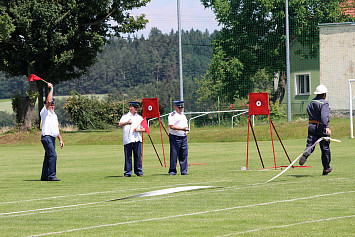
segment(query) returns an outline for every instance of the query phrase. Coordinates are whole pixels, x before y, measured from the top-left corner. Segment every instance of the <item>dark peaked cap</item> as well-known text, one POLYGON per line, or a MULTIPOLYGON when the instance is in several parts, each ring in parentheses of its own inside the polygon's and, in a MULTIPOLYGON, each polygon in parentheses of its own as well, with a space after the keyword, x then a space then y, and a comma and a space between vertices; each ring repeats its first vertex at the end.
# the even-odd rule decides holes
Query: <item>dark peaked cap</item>
POLYGON ((129 104, 129 106, 131 106, 135 108, 138 108, 139 107, 141 103, 137 101, 130 101, 129 104))
POLYGON ((179 108, 184 108, 184 101, 173 101, 174 105, 178 107, 179 108))

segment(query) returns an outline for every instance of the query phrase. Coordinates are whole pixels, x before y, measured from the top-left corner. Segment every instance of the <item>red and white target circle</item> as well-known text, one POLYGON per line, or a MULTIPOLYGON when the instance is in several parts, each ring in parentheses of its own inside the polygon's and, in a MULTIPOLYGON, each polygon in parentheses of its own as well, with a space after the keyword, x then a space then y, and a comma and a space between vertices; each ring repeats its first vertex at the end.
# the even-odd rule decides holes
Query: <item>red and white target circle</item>
POLYGON ((153 118, 158 117, 160 116, 159 109, 158 98, 144 98, 143 100, 142 98, 143 108, 143 112, 142 116, 148 118, 153 118))
POLYGON ((269 110, 269 102, 268 93, 249 93, 249 115, 269 115, 270 111, 269 110))

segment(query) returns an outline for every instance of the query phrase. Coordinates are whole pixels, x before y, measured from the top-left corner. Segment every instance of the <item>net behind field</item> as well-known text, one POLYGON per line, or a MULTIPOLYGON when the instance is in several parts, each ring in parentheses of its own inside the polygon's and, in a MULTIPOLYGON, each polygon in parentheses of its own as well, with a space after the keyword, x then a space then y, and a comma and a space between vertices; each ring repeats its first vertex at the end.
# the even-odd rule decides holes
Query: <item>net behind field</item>
MULTIPOLYGON (((210 63, 205 74, 195 75, 190 64, 183 61, 184 95, 187 111, 204 111, 227 110, 234 108, 247 108, 248 100, 248 94, 252 92, 268 92, 270 96, 270 104, 272 116, 276 119, 286 120, 287 96, 285 25, 285 1, 274 1, 269 13, 263 15, 266 23, 264 27, 251 16, 262 16, 255 13, 256 9, 262 11, 266 9, 255 3, 245 2, 245 8, 240 4, 239 9, 250 12, 243 14, 235 10, 239 3, 245 1, 236 1, 225 6, 232 7, 224 12, 230 17, 229 25, 220 23, 215 39, 221 36, 225 39, 205 44, 201 42, 195 50, 205 51, 205 47, 211 47, 213 51, 210 63), (276 26, 266 20, 272 16, 281 13, 276 26), (278 35, 273 37, 266 31, 275 31, 278 35), (265 42, 259 39, 264 36, 265 42), (248 18, 250 18, 250 23, 246 23, 248 18), (240 22, 236 24, 232 21, 240 22)), ((292 119, 307 118, 306 109, 307 105, 314 97, 313 91, 320 84, 325 84, 330 90, 328 97, 333 115, 337 117, 343 117, 347 115, 348 99, 348 89, 347 82, 351 77, 355 77, 352 67, 355 57, 353 43, 355 39, 355 25, 343 22, 354 20, 352 1, 347 1, 349 5, 337 2, 327 3, 316 0, 302 2, 289 2, 290 28, 290 94, 292 119), (317 6, 318 10, 303 12, 299 11, 299 7, 312 9, 317 6), (328 12, 321 8, 328 7, 328 12)), ((193 9, 202 2, 198 0, 181 0, 181 13, 182 29, 186 31, 194 28, 196 22, 206 24, 206 29, 217 16, 213 14, 205 14, 198 19, 193 19, 196 14, 193 9)), ((182 37, 183 54, 189 53, 189 40, 182 37)), ((214 123, 218 123, 218 116, 214 116, 214 123)), ((198 16, 204 13, 199 11, 198 16)))

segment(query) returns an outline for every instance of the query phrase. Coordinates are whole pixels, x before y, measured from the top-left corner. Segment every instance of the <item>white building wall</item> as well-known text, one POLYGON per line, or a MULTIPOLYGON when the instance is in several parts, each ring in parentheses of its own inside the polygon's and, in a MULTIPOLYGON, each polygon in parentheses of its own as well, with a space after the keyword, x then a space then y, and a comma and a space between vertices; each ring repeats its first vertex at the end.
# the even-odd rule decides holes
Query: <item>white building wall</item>
POLYGON ((319 26, 320 28, 320 83, 326 85, 330 92, 326 95, 332 110, 349 110, 349 98, 348 79, 355 79, 355 23, 340 23, 338 24, 323 24, 319 26))

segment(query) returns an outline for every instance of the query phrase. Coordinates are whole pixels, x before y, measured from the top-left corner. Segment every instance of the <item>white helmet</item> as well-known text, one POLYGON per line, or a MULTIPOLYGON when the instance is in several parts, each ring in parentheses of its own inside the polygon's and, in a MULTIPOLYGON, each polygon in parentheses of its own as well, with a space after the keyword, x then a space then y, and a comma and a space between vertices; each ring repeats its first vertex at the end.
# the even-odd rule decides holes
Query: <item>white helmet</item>
POLYGON ((322 84, 318 86, 317 87, 314 93, 315 94, 323 94, 329 92, 326 87, 326 86, 322 84))

